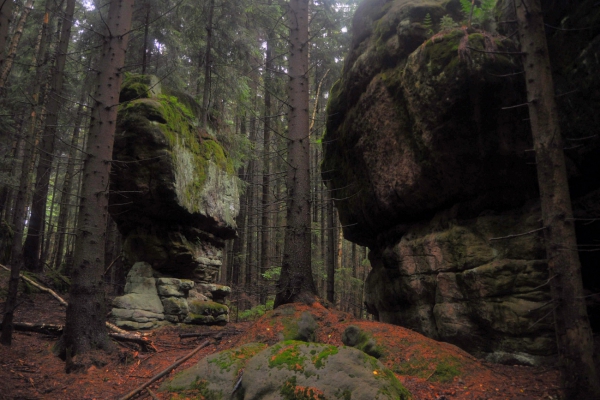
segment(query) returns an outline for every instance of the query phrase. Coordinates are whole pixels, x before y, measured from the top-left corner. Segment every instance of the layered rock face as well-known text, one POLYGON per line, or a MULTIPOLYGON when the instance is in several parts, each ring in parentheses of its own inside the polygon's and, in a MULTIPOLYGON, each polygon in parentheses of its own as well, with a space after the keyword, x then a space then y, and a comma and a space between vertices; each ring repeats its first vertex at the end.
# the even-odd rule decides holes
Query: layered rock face
MULTIPOLYGON (((113 155, 109 209, 123 237, 123 248, 127 263, 145 262, 153 268, 157 294, 161 291, 160 279, 178 278, 191 281, 197 287, 213 284, 219 272, 225 240, 236 237, 235 219, 239 210, 239 198, 237 182, 232 163, 220 143, 208 133, 198 128, 199 106, 191 97, 162 87, 157 78, 151 76, 131 75, 126 77, 122 88, 113 155)), ((128 279, 150 279, 149 277, 129 275, 128 279)), ((228 292, 228 288, 214 289, 215 293, 228 292)), ((182 315, 179 310, 171 315, 182 315)), ((212 290, 203 290, 209 296, 212 290)))
MULTIPOLYGON (((406 326, 437 339, 452 342, 471 352, 500 361, 539 363, 555 351, 547 273, 538 202, 536 171, 527 114, 526 99, 519 58, 510 54, 518 52, 518 45, 501 35, 472 28, 458 27, 441 30, 439 25, 443 15, 461 21, 459 1, 365 0, 357 10, 353 24, 353 40, 341 80, 331 89, 324 149, 324 177, 338 199, 336 203, 347 239, 369 247, 373 269, 367 280, 367 307, 383 321, 406 326), (429 13, 437 33, 432 34, 423 22, 429 13)), ((594 192, 600 185, 598 141, 594 131, 598 116, 578 99, 571 99, 579 110, 566 106, 563 117, 568 123, 566 136, 579 145, 568 153, 572 186, 578 217, 595 217, 597 207, 593 205, 594 192)), ((569 44, 570 61, 558 62, 557 92, 569 92, 577 82, 593 99, 598 100, 598 80, 588 70, 599 62, 590 52, 597 40, 580 39, 569 44)), ((579 227, 580 243, 600 237, 596 226, 579 227)), ((557 34, 551 37, 551 47, 556 55, 569 41, 557 34)), ((589 268, 583 270, 591 288, 599 285, 600 278, 589 268)), ((598 263, 595 256, 583 255, 584 268, 598 263)), ((509 14, 509 6, 499 3, 498 8, 509 14)), ((515 20, 504 14, 503 21, 515 20)), ((510 34, 515 28, 505 27, 510 34)), ((592 2, 581 7, 593 7, 592 2)))

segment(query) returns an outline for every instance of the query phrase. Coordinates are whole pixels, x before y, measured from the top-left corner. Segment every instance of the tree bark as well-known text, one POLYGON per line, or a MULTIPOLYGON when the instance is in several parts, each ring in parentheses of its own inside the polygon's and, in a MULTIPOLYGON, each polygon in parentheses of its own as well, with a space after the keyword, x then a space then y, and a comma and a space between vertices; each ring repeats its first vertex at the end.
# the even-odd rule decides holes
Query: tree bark
POLYGON ((206 49, 205 54, 205 66, 204 83, 202 105, 202 127, 206 130, 208 121, 208 114, 211 79, 211 73, 212 61, 211 59, 212 43, 213 17, 214 13, 214 0, 209 0, 209 9, 207 25, 206 49))
POLYGON ((261 237, 262 245, 259 280, 263 282, 260 295, 260 303, 265 305, 267 296, 267 282, 262 279, 262 273, 264 273, 269 269, 271 261, 271 228, 270 223, 273 210, 270 182, 271 168, 271 118, 272 110, 271 101, 272 81, 272 75, 271 71, 273 67, 272 54, 272 47, 274 39, 273 31, 269 31, 266 44, 265 57, 264 90, 263 153, 262 206, 261 237))
POLYGON ((585 303, 569 188, 562 141, 544 27, 543 17, 539 0, 517 0, 516 11, 526 82, 531 126, 536 157, 545 240, 554 310, 556 335, 564 390, 568 399, 600 398, 600 386, 592 357, 594 346, 585 303))
MULTIPOLYGON (((26 21, 33 7, 34 0, 28 0, 25 5, 16 27, 8 49, 6 55, 4 62, 2 65, 0 76, 0 90, 4 88, 12 67, 16 54, 17 49, 23 32, 26 21)), ((1 46, 0 49, 4 49, 1 46)))
POLYGON ((331 198, 331 191, 327 197, 327 229, 328 241, 326 261, 327 280, 326 285, 327 289, 327 299, 332 305, 335 304, 335 247, 335 238, 336 232, 334 208, 333 200, 331 198))
POLYGON ((63 102, 61 98, 63 87, 65 62, 70 40, 75 4, 75 0, 67 0, 60 35, 60 40, 55 53, 55 61, 52 72, 51 85, 46 111, 46 122, 39 153, 39 159, 36 176, 36 180, 31 209, 31 214, 28 229, 28 234, 23 248, 25 265, 29 270, 40 272, 43 268, 43 263, 40 259, 40 252, 43 239, 44 226, 46 213, 46 204, 54 155, 54 145, 58 122, 59 111, 63 102))
POLYGON ((308 0, 291 0, 288 7, 288 23, 290 27, 289 44, 290 48, 288 73, 289 77, 288 90, 289 95, 288 130, 287 146, 288 150, 286 185, 287 183, 287 217, 282 268, 275 302, 275 306, 297 301, 310 302, 316 299, 316 290, 313 279, 311 265, 310 164, 308 57, 308 0))
MULTIPOLYGON (((37 109, 41 93, 41 82, 43 75, 44 60, 37 67, 35 81, 33 85, 32 96, 33 101, 31 106, 30 123, 29 129, 26 128, 25 149, 21 165, 21 171, 18 189, 14 207, 12 224, 14 228, 13 240, 11 245, 10 262, 11 271, 7 295, 5 304, 0 343, 4 345, 10 346, 12 342, 13 320, 18 291, 19 274, 23 265, 22 250, 22 239, 24 231, 31 172, 35 161, 34 152, 38 119, 37 109)), ((46 54, 47 37, 48 37, 49 12, 48 1, 40 33, 34 64, 46 54)))
POLYGON ((57 350, 61 354, 66 354, 68 348, 71 355, 85 353, 95 348, 107 350, 111 348, 105 325, 106 311, 102 276, 104 271, 104 246, 106 238, 106 224, 108 216, 108 193, 112 154, 116 124, 119 94, 123 74, 122 69, 124 64, 134 0, 111 0, 109 8, 106 29, 100 58, 95 69, 98 73, 96 90, 92 96, 94 100, 83 172, 84 179, 82 189, 74 256, 74 266, 69 305, 67 309, 65 329, 57 350))
POLYGON ((5 52, 4 52, 8 38, 9 26, 11 22, 13 15, 14 1, 10 0, 5 0, 0 3, 0 70, 4 70, 5 58, 5 52))

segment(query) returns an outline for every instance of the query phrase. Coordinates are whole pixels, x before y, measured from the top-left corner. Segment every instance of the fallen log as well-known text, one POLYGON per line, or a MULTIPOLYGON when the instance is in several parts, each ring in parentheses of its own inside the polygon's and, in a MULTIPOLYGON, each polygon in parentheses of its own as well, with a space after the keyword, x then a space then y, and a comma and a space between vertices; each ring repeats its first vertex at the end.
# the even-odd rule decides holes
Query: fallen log
POLYGON ((203 348, 208 346, 210 343, 209 339, 203 342, 191 352, 185 356, 181 358, 171 365, 162 371, 140 386, 126 395, 120 398, 119 400, 128 400, 130 399, 145 389, 153 383, 166 375, 193 356, 195 354, 203 348))
MULTIPOLYGON (((27 277, 20 273, 20 278, 42 291, 46 292, 50 294, 59 301, 62 306, 67 307, 68 303, 64 299, 51 289, 47 288, 40 284, 27 277)), ((122 335, 132 335, 141 337, 143 336, 147 336, 150 334, 142 334, 138 332, 133 333, 126 331, 107 321, 106 322, 106 326, 112 331, 122 335)), ((0 263, 0 267, 10 272, 10 269, 0 263)))
POLYGON ((178 335, 180 339, 196 337, 210 337, 220 339, 224 336, 229 336, 239 334, 245 331, 234 329, 232 330, 227 330, 207 332, 191 333, 182 333, 178 335))
MULTIPOLYGON (((20 331, 40 333, 56 336, 60 336, 65 326, 56 324, 36 324, 21 322, 14 322, 13 325, 15 331, 20 331)), ((156 352, 157 350, 149 339, 135 335, 110 332, 109 331, 108 336, 118 341, 135 343, 141 346, 143 351, 149 351, 156 352)))

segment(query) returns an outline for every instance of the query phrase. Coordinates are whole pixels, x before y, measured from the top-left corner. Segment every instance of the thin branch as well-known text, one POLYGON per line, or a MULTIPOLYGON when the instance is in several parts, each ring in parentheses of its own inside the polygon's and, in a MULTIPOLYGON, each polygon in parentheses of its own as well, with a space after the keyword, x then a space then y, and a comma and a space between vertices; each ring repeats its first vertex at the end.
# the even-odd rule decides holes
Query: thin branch
POLYGON ((545 225, 544 227, 539 228, 526 232, 518 234, 510 235, 502 237, 490 238, 489 241, 502 240, 509 239, 513 238, 527 235, 541 231, 545 229, 546 229, 545 225))

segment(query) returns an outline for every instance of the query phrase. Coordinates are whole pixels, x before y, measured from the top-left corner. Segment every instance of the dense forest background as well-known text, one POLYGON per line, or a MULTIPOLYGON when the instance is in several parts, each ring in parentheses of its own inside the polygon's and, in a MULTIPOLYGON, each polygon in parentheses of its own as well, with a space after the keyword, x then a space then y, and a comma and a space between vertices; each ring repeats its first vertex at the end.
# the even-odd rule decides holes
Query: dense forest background
MULTIPOLYGON (((198 123, 225 146, 240 178, 241 212, 237 219, 239 237, 228 244, 218 282, 232 287, 232 319, 253 318, 272 306, 282 263, 286 206, 285 168, 286 164, 288 38, 289 31, 285 7, 273 1, 162 1, 144 0, 135 2, 124 72, 156 75, 162 84, 194 97, 201 106, 204 114, 198 123)), ((93 68, 99 58, 108 3, 96 1, 53 0, 41 1, 26 0, 15 2, 6 36, 0 81, 0 217, 0 263, 7 265, 22 261, 26 273, 35 273, 56 290, 69 290, 83 165, 96 72, 93 68), (15 235, 21 238, 22 248, 10 258, 15 235)), ((322 136, 329 88, 339 78, 350 38, 349 31, 356 1, 326 2, 310 2, 309 94, 310 98, 312 269, 319 295, 332 301, 341 309, 365 318, 363 285, 370 268, 366 249, 344 240, 333 203, 336 194, 326 189, 320 174, 322 136)), ((106 219, 105 278, 109 295, 121 295, 130 265, 121 257, 121 237, 112 219, 106 219)), ((113 167, 114 174, 123 166, 113 167)))

